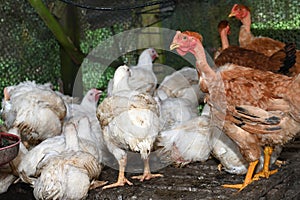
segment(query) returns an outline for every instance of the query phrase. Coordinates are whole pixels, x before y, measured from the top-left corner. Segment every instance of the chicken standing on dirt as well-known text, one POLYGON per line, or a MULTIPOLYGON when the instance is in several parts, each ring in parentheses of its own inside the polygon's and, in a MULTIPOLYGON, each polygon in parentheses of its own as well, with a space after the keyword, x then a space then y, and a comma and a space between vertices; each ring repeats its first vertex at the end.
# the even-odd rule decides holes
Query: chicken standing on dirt
POLYGON ((253 181, 259 179, 259 177, 268 177, 273 174, 278 170, 270 171, 269 168, 270 157, 273 147, 277 145, 283 145, 293 138, 300 130, 300 98, 298 94, 300 93, 300 75, 293 77, 287 77, 287 76, 231 64, 227 64, 219 68, 218 72, 213 71, 209 66, 206 60, 204 49, 201 42, 203 37, 197 33, 187 31, 183 33, 177 31, 170 48, 175 49, 182 56, 190 52, 195 56, 197 69, 201 75, 200 80, 200 86, 202 90, 207 92, 207 100, 209 104, 217 126, 221 125, 225 133, 238 145, 241 152, 245 159, 250 163, 248 169, 244 182, 236 185, 224 185, 224 187, 236 188, 241 190, 253 181), (253 177, 253 173, 258 162, 261 152, 261 147, 265 147, 264 156, 264 169, 253 177))
MULTIPOLYGON (((255 37, 251 32, 251 17, 250 10, 247 6, 239 4, 235 4, 232 8, 231 12, 228 17, 234 17, 242 22, 242 26, 240 27, 239 38, 239 45, 244 48, 256 51, 260 53, 262 53, 267 56, 271 56, 276 52, 284 48, 286 44, 280 41, 267 37, 255 37)), ((297 50, 296 55, 296 62, 294 66, 289 70, 291 76, 295 75, 300 73, 300 50, 297 50)))
POLYGON ((218 30, 220 35, 222 46, 222 50, 219 54, 214 61, 218 67, 223 65, 227 63, 231 63, 247 67, 254 68, 267 71, 271 71, 275 73, 287 74, 289 73, 289 69, 293 67, 296 61, 296 54, 295 56, 296 50, 294 44, 290 43, 284 46, 284 48, 279 50, 275 52, 271 56, 267 56, 262 53, 249 49, 236 46, 229 45, 228 36, 230 29, 229 22, 223 19, 218 25, 218 30))
POLYGON ((127 158, 127 151, 139 152, 144 162, 144 175, 132 177, 133 178, 140 179, 140 181, 162 176, 159 174, 151 174, 149 163, 149 155, 152 149, 153 144, 159 132, 159 112, 157 104, 151 95, 145 93, 141 93, 136 90, 131 90, 128 84, 128 80, 130 75, 130 69, 124 65, 117 69, 114 75, 112 94, 111 96, 104 99, 102 103, 98 106, 97 113, 97 117, 100 123, 102 130, 104 139, 109 150, 113 154, 117 160, 119 165, 119 174, 117 182, 104 187, 104 189, 120 186, 126 184, 133 185, 124 175, 127 158))

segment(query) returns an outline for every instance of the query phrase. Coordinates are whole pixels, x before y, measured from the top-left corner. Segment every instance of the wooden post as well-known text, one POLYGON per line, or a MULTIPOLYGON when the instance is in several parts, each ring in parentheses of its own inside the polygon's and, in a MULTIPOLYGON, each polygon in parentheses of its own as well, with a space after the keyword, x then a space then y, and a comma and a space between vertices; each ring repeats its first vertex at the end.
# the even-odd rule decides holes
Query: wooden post
MULTIPOLYGON (((64 86, 64 93, 72 96, 73 90, 74 82, 78 71, 81 64, 85 56, 79 49, 79 29, 77 17, 76 8, 71 6, 67 5, 65 14, 62 17, 61 24, 57 21, 44 4, 41 0, 28 0, 29 2, 36 11, 59 42, 61 46, 61 60, 62 78, 64 86)), ((73 95, 75 96, 82 97, 82 78, 77 78, 76 84, 76 91, 73 95)), ((78 75, 81 76, 80 70, 78 75)))

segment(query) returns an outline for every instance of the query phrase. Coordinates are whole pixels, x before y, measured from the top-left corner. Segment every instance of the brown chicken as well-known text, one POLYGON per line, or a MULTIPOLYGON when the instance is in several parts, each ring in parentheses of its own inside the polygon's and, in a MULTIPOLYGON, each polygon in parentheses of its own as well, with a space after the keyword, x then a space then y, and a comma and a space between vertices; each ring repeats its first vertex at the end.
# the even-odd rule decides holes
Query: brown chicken
MULTIPOLYGON (((251 18, 250 9, 246 6, 239 4, 235 4, 232 9, 230 15, 229 13, 229 17, 234 17, 242 22, 242 26, 240 28, 239 37, 239 41, 240 47, 241 47, 253 50, 264 54, 268 56, 272 55, 276 52, 285 47, 285 43, 282 42, 268 37, 255 37, 251 32, 251 18)), ((296 56, 296 62, 294 66, 290 70, 291 75, 294 75, 300 73, 300 51, 298 50, 297 49, 296 56)))
POLYGON ((218 25, 218 30, 220 35, 222 46, 222 50, 219 55, 214 59, 216 66, 221 66, 227 63, 231 63, 243 66, 248 67, 254 68, 267 71, 271 71, 276 73, 287 74, 289 73, 289 68, 293 67, 296 61, 295 56, 296 51, 294 43, 287 44, 283 49, 281 49, 270 56, 267 56, 262 53, 257 52, 253 50, 231 45, 229 45, 228 35, 230 34, 230 28, 228 20, 222 20, 218 25))
POLYGON ((219 68, 218 72, 213 71, 209 66, 206 60, 204 49, 201 42, 203 37, 198 33, 186 31, 182 33, 178 30, 169 49, 176 49, 179 54, 183 56, 189 52, 195 56, 196 60, 196 67, 200 74, 200 88, 207 92, 207 101, 210 106, 215 125, 218 126, 236 143, 245 159, 250 163, 248 169, 244 182, 242 184, 230 185, 222 185, 226 187, 239 189, 241 190, 253 181, 259 179, 259 177, 269 177, 269 175, 276 173, 277 170, 269 171, 270 156, 272 152, 273 147, 277 145, 282 145, 292 139, 300 130, 300 98, 298 94, 300 93, 300 75, 292 77, 240 66, 233 64, 227 64, 219 68), (265 157, 264 167, 262 171, 253 176, 254 171, 261 153, 261 147, 265 147, 264 155, 265 157))

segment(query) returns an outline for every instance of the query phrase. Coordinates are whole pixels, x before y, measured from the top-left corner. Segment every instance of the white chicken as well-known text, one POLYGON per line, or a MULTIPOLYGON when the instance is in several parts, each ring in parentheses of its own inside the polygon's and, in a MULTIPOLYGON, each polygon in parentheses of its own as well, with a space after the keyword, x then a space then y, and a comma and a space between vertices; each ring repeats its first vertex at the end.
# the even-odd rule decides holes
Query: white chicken
MULTIPOLYGON (((158 55, 154 48, 149 48, 145 50, 144 50, 139 57, 138 62, 136 66, 132 66, 130 67, 131 71, 131 76, 128 81, 128 83, 129 87, 133 90, 137 90, 141 92, 145 92, 150 93, 152 96, 157 86, 157 78, 154 72, 153 71, 153 63, 152 63, 158 56, 158 55)), ((113 79, 111 79, 108 85, 108 96, 111 96, 113 84, 113 79)))
POLYGON ((118 67, 114 75, 114 79, 112 92, 112 96, 105 98, 102 103, 98 106, 97 113, 97 117, 101 125, 104 139, 109 150, 115 157, 117 159, 119 166, 119 173, 117 182, 104 187, 104 189, 113 187, 122 186, 126 184, 133 185, 124 175, 127 158, 127 151, 139 152, 144 162, 144 175, 132 177, 141 181, 162 176, 161 174, 151 174, 149 163, 149 155, 159 131, 159 113, 156 101, 154 100, 152 96, 146 93, 141 93, 136 90, 132 90, 128 85, 128 81, 130 74, 130 70, 128 66, 125 65, 118 67))
POLYGON ((173 127, 181 124, 198 116, 198 111, 196 107, 192 106, 191 107, 191 102, 183 98, 175 98, 169 97, 166 99, 158 102, 160 109, 160 130, 165 130, 172 129, 173 127))
POLYGON ((202 95, 197 85, 198 79, 196 70, 188 67, 184 67, 168 76, 166 76, 155 92, 155 98, 158 102, 160 107, 160 118, 161 130, 167 130, 174 126, 198 116, 198 110, 197 108, 202 95))
POLYGON ((220 161, 219 170, 223 170, 229 173, 234 174, 244 174, 246 173, 248 168, 248 164, 246 160, 244 159, 237 146, 226 134, 221 131, 217 132, 217 130, 214 130, 214 132, 211 136, 210 140, 211 148, 211 153, 216 159, 220 161))
POLYGON ((170 162, 175 163, 176 166, 182 167, 191 162, 202 161, 202 162, 206 161, 209 157, 211 152, 209 140, 210 139, 209 118, 202 116, 198 116, 191 119, 169 129, 161 132, 159 139, 158 146, 161 146, 160 153, 164 159, 170 162))
POLYGON ((200 117, 195 117, 178 125, 174 126, 167 130, 162 131, 160 134, 158 146, 161 146, 160 152, 164 159, 169 162, 173 162, 177 166, 182 167, 191 162, 201 161, 202 162, 206 161, 209 157, 211 155, 220 161, 223 170, 235 174, 243 174, 247 172, 248 163, 244 159, 238 150, 236 145, 228 136, 221 132, 215 132, 218 130, 212 128, 210 113, 210 109, 208 105, 205 105, 200 117))
POLYGON ((99 122, 96 116, 96 111, 98 102, 102 91, 94 88, 92 88, 85 94, 81 102, 79 103, 73 102, 75 103, 65 101, 65 102, 67 109, 67 115, 65 119, 65 123, 71 122, 75 124, 75 125, 83 118, 88 118, 90 124, 86 131, 90 132, 91 137, 93 137, 89 139, 94 142, 95 141, 99 142, 98 143, 97 148, 98 153, 97 154, 99 153, 103 156, 100 156, 101 160, 99 160, 99 162, 105 164, 114 162, 114 156, 109 152, 104 143, 103 137, 101 132, 102 132, 99 122))
POLYGON ((59 96, 51 89, 50 84, 37 84, 34 82, 26 81, 28 82, 23 82, 15 86, 9 86, 4 89, 4 98, 2 104, 2 117, 9 132, 15 132, 21 137, 22 141, 26 148, 30 148, 35 145, 46 139, 60 134, 62 129, 62 123, 66 114, 66 108, 61 97, 59 96))
POLYGON ((96 112, 97 104, 101 95, 102 91, 94 88, 92 88, 86 93, 82 100, 79 104, 75 102, 69 102, 65 101, 65 102, 67 109, 67 115, 65 120, 68 121, 70 118, 75 117, 80 117, 85 116, 96 119, 96 112))
POLYGON ((101 171, 101 166, 99 162, 101 159, 101 152, 98 151, 98 143, 93 136, 92 132, 88 131, 90 124, 88 118, 85 117, 80 119, 76 127, 74 123, 67 123, 64 128, 63 135, 47 139, 28 152, 18 168, 22 181, 32 184, 34 188, 34 196, 38 199, 81 199, 87 196, 88 189, 101 186, 106 182, 99 181, 95 181, 98 177, 101 171))
POLYGON ((198 107, 199 103, 204 101, 204 94, 203 92, 199 90, 198 81, 199 83, 198 75, 196 69, 187 67, 183 67, 183 68, 175 72, 168 76, 166 76, 155 92, 155 96, 157 96, 160 100, 164 100, 170 97, 173 98, 182 98, 190 102, 193 107, 198 107))

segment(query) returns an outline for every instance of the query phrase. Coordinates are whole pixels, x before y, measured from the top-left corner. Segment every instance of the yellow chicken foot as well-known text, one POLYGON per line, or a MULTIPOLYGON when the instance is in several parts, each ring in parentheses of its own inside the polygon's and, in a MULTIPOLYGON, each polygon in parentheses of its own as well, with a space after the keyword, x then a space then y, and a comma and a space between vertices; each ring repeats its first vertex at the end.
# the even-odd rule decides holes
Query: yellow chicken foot
POLYGON ((149 163, 149 159, 148 158, 144 160, 144 171, 143 175, 135 176, 130 177, 133 179, 139 179, 141 182, 145 180, 150 180, 151 178, 162 177, 164 176, 161 174, 151 174, 149 163))
POLYGON ((264 161, 263 170, 254 175, 254 178, 265 177, 265 178, 269 178, 270 175, 274 174, 278 171, 277 169, 275 170, 270 171, 269 169, 270 159, 272 154, 273 148, 271 147, 265 147, 264 152, 264 161))
POLYGON ((250 163, 248 169, 246 176, 243 183, 241 184, 232 184, 234 185, 228 184, 222 185, 223 187, 228 188, 239 189, 239 191, 243 190, 245 187, 255 180, 259 180, 257 179, 252 179, 253 173, 256 166, 258 162, 258 160, 255 161, 250 163))
POLYGON ((103 187, 103 189, 106 189, 120 186, 124 186, 125 184, 132 185, 134 185, 125 177, 124 172, 125 174, 126 158, 121 158, 123 159, 119 160, 119 171, 118 178, 117 182, 103 187))

